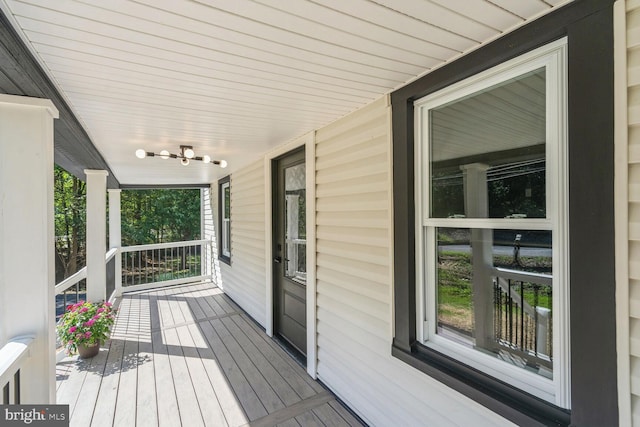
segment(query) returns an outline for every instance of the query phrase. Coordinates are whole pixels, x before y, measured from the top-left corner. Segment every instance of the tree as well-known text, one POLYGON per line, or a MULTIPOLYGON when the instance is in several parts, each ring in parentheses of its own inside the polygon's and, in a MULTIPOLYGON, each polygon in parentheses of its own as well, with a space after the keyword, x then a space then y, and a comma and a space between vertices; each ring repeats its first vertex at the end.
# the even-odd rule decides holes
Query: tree
POLYGON ((58 166, 54 168, 54 212, 55 234, 56 266, 56 281, 62 280, 75 272, 84 265, 86 254, 85 250, 86 222, 86 184, 76 177, 58 166))
POLYGON ((194 240, 200 238, 200 191, 191 189, 155 189, 151 190, 123 190, 121 200, 122 230, 122 241, 125 246, 132 245, 194 240))

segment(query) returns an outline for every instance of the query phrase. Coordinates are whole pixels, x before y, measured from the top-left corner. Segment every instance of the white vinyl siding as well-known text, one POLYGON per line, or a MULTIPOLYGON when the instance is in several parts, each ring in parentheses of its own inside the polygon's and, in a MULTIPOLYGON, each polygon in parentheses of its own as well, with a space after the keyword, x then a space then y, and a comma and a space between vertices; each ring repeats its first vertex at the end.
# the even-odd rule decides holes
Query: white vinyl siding
POLYGON ((220 262, 221 280, 224 291, 256 320, 264 326, 266 321, 265 314, 265 231, 264 172, 263 161, 260 160, 239 171, 233 173, 231 177, 231 246, 232 256, 231 265, 220 262))
MULTIPOLYGON (((628 217, 628 241, 620 242, 628 250, 628 275, 629 315, 630 385, 631 413, 633 425, 640 425, 640 1, 626 1, 627 64, 628 130, 628 149, 625 154, 628 165, 627 213, 628 217)), ((621 415, 621 422, 625 418, 621 415)), ((628 398, 628 395, 620 398, 628 398)))
POLYGON ((508 421, 391 356, 392 326, 392 265, 390 108, 386 97, 318 131, 316 137, 317 287, 318 377, 370 425, 465 425, 484 426, 511 425, 508 421))

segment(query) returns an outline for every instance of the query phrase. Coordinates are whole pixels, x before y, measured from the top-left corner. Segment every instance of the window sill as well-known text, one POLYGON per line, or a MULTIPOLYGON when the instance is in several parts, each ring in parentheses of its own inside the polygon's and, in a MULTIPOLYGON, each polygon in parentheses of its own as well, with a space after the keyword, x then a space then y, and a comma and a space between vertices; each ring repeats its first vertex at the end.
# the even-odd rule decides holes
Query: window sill
POLYGON ((223 255, 218 255, 218 260, 230 266, 231 266, 231 258, 227 256, 223 255))
POLYGON ((407 351, 395 344, 391 347, 393 356, 459 392, 518 425, 546 425, 569 426, 571 419, 569 411, 562 409, 493 378, 473 368, 463 364, 443 354, 419 344, 414 344, 411 351, 407 351))

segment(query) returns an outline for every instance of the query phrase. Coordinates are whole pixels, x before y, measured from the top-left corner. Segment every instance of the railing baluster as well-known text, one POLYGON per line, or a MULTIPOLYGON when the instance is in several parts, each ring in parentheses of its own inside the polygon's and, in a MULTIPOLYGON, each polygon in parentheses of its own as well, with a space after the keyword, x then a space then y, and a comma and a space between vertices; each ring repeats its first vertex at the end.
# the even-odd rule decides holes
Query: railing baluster
POLYGON ((512 311, 512 307, 511 286, 511 279, 509 279, 508 282, 508 296, 507 305, 508 311, 507 309, 508 317, 508 330, 509 342, 513 342, 513 334, 512 311))
MULTIPOLYGON (((520 333, 521 341, 520 348, 525 350, 526 346, 525 338, 524 321, 524 311, 522 305, 519 310, 520 312, 520 333)), ((524 302, 525 301, 524 296, 524 282, 520 281, 520 301, 524 302)))
POLYGON ((538 356, 538 303, 539 305, 538 297, 538 293, 540 289, 539 285, 535 283, 532 283, 533 287, 533 322, 535 325, 535 333, 533 336, 533 350, 535 355, 538 356))
POLYGON ((14 377, 14 404, 20 404, 21 397, 20 396, 20 369, 18 369, 15 374, 14 377))

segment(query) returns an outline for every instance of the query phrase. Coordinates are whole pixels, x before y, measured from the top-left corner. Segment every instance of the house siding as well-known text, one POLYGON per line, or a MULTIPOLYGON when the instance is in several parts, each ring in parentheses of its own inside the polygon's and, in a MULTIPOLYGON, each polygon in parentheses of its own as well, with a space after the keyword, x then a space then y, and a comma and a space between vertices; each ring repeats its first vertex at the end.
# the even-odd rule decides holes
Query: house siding
POLYGON ((390 115, 391 109, 386 97, 316 132, 317 296, 318 377, 370 425, 510 425, 507 421, 391 356, 392 326, 392 232, 390 115))
POLYGON ((633 425, 640 425, 640 110, 640 1, 626 1, 626 25, 627 71, 626 76, 628 111, 627 117, 628 123, 628 135, 626 151, 624 155, 628 164, 626 198, 628 221, 628 235, 627 246, 623 249, 628 249, 628 263, 623 274, 628 276, 628 284, 629 306, 629 338, 628 348, 629 352, 631 415, 633 425))
MULTIPOLYGON (((266 291, 265 284, 265 229, 264 172, 263 161, 261 160, 241 170, 232 174, 230 182, 231 196, 231 265, 220 261, 220 283, 225 292, 257 321, 264 326, 266 321, 265 306, 266 291)), ((217 194, 214 199, 217 203, 217 194)))

